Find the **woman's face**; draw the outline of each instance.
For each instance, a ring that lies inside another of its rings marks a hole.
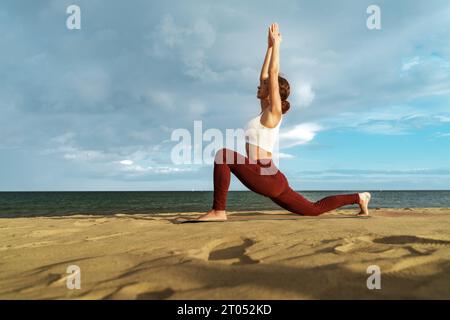
[[[265,99],[268,97],[269,93],[268,79],[266,79],[262,81],[258,87],[257,94],[257,98],[260,99]]]

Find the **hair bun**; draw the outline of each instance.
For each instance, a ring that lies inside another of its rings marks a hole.
[[[282,114],[284,114],[290,109],[290,105],[289,101],[285,100],[283,100],[282,103]]]

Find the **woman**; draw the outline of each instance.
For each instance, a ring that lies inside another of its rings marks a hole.
[[[279,76],[279,50],[282,39],[277,23],[269,26],[268,47],[260,77],[260,86],[258,87],[257,98],[260,99],[261,109],[260,115],[249,122],[246,131],[246,157],[230,149],[221,149],[216,154],[214,165],[214,199],[212,209],[196,220],[203,221],[225,221],[227,218],[225,209],[231,171],[247,188],[257,193],[268,197],[282,208],[297,214],[311,216],[316,216],[343,206],[353,204],[359,204],[360,209],[359,216],[369,216],[368,206],[371,196],[369,192],[329,196],[315,202],[311,202],[290,187],[286,178],[276,167],[272,160],[273,146],[278,137],[279,128],[282,121],[282,117],[290,108],[290,103],[286,100],[290,92],[290,87],[287,80]]]

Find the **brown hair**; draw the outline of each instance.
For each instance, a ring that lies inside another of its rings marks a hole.
[[[288,100],[287,102],[287,99],[290,94],[290,86],[288,81],[284,78],[280,76],[278,76],[279,87],[279,91],[282,102],[282,114],[285,114],[290,108],[290,104]]]

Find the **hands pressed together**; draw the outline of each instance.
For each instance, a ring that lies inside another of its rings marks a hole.
[[[268,46],[271,47],[275,44],[275,45],[279,45],[282,41],[282,37],[280,31],[279,32],[279,27],[277,23],[274,23],[270,25],[268,32]]]

